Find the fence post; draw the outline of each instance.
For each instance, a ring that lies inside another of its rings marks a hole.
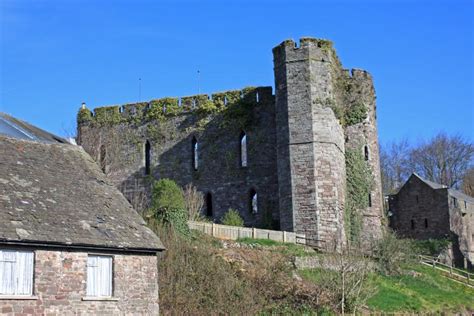
[[[286,231],[283,231],[283,243],[286,243],[287,239],[287,236]]]
[[[432,265],[434,269],[435,267],[435,260],[436,259],[432,258]]]
[[[212,236],[215,237],[216,235],[216,228],[215,223],[212,223]]]
[[[257,236],[256,232],[256,228],[252,228],[252,238],[255,239],[256,239],[256,234]]]

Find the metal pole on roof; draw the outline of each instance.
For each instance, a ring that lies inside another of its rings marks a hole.
[[[139,78],[139,88],[138,86],[139,90],[139,95],[138,99],[140,99],[137,101],[141,102],[141,78]]]
[[[197,70],[197,82],[198,92],[198,96],[200,93],[200,70]]]

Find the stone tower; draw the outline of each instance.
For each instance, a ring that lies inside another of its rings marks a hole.
[[[344,226],[345,176],[344,131],[330,106],[337,105],[340,100],[337,95],[337,80],[340,66],[330,42],[309,38],[302,38],[298,46],[292,40],[288,40],[273,49],[276,95],[276,117],[277,135],[278,177],[280,201],[280,221],[282,229],[304,233],[311,244],[324,249],[342,246],[345,239]]]

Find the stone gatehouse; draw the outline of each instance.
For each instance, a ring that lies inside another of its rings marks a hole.
[[[230,208],[238,209],[248,226],[269,227],[306,234],[309,243],[321,248],[328,248],[345,241],[344,212],[346,193],[346,176],[345,151],[349,149],[359,151],[369,165],[375,183],[368,197],[368,207],[360,210],[364,237],[375,238],[381,234],[382,203],[376,114],[375,95],[371,74],[363,70],[343,68],[330,41],[304,37],[298,43],[288,39],[273,49],[275,82],[275,94],[270,87],[251,87],[238,90],[176,98],[164,98],[138,103],[95,108],[92,112],[84,104],[78,114],[78,142],[101,166],[103,170],[131,201],[138,192],[147,192],[153,179],[171,178],[181,185],[192,184],[205,194],[204,214],[217,221]]]

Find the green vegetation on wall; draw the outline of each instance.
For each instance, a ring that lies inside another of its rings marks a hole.
[[[370,167],[363,157],[361,150],[351,149],[346,149],[345,155],[347,180],[346,185],[346,201],[344,217],[345,221],[346,234],[351,241],[357,242],[359,238],[362,224],[362,215],[360,211],[361,210],[368,207],[369,203],[369,195],[373,186],[373,176]]]

